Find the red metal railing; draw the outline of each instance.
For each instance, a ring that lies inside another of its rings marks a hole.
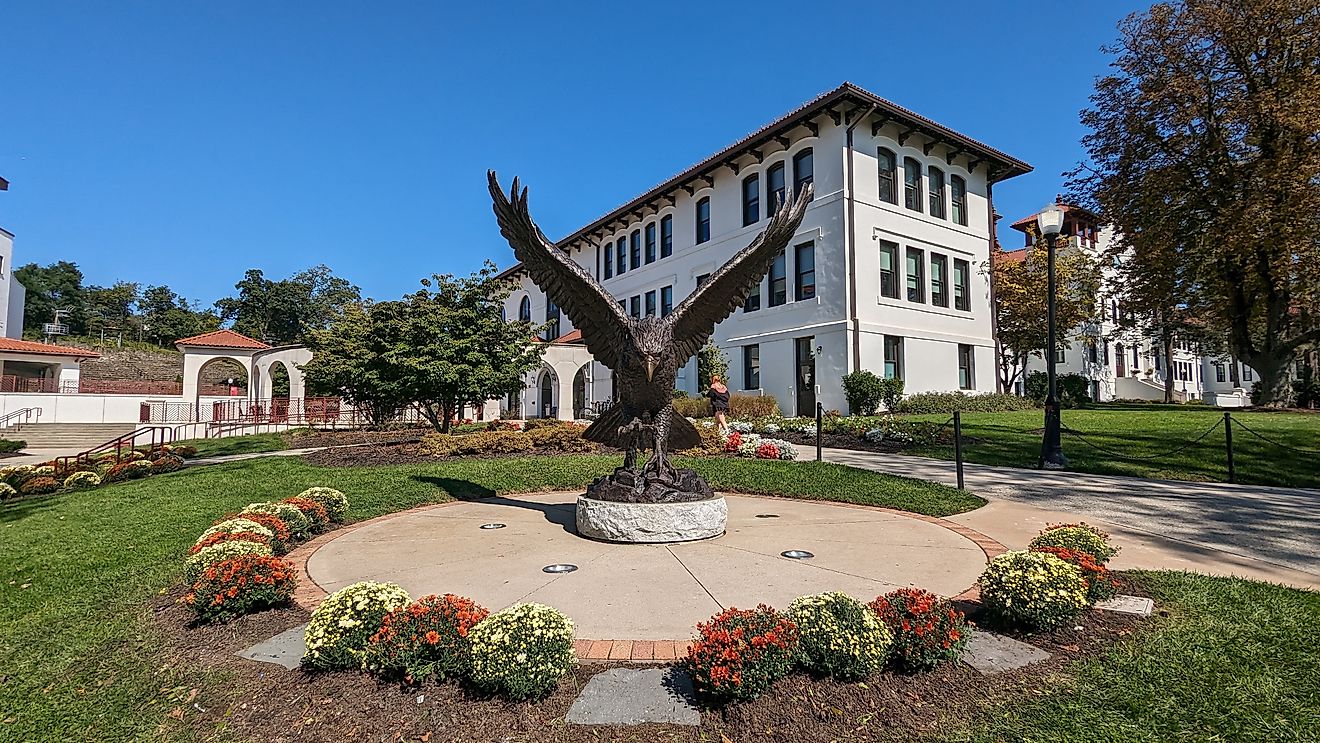
[[[66,470],[71,467],[88,462],[95,456],[114,451],[116,463],[122,462],[125,455],[137,446],[137,439],[145,435],[150,435],[150,448],[154,449],[171,442],[174,429],[164,426],[152,426],[140,428],[74,455],[59,457],[54,460],[58,470]]]

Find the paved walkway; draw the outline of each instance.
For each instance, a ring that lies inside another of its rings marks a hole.
[[[1013,548],[1021,548],[1046,523],[1084,519],[1110,531],[1124,550],[1112,562],[1118,568],[1186,569],[1216,574],[1243,576],[1320,589],[1320,490],[1158,480],[965,464],[966,488],[990,501],[985,508],[950,518],[984,533]],[[957,484],[953,462],[918,457],[824,448],[824,460],[929,481]]]

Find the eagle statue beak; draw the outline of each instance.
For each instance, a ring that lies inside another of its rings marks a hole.
[[[645,364],[647,375],[647,381],[650,382],[653,380],[653,375],[657,365],[655,360],[647,359]]]

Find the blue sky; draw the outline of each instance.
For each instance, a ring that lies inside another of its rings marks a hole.
[[[534,213],[552,239],[562,236],[844,79],[1032,163],[1037,170],[996,187],[997,208],[1010,220],[1034,211],[1061,189],[1061,174],[1081,159],[1077,114],[1109,60],[1098,49],[1113,40],[1118,19],[1146,6],[1127,2],[761,3],[659,3],[225,2],[68,2],[8,0],[0,4],[0,173],[12,186],[0,195],[0,225],[16,234],[16,262],[76,261],[91,283],[164,283],[205,304],[227,294],[249,266],[277,277],[323,262],[376,298],[395,298],[431,272],[469,272],[488,256],[503,266],[513,260],[490,215],[485,169],[521,175],[532,188]]]

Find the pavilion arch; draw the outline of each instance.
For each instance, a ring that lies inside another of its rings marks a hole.
[[[252,357],[257,382],[253,386],[255,399],[271,399],[275,397],[274,384],[278,371],[282,370],[288,375],[288,387],[287,398],[292,399],[302,399],[306,397],[305,382],[302,367],[312,359],[312,352],[303,345],[286,345],[267,349],[256,352]]]
[[[535,383],[532,389],[533,393],[535,417],[553,418],[558,417],[561,400],[561,394],[559,376],[553,367],[544,364],[536,374]]]

